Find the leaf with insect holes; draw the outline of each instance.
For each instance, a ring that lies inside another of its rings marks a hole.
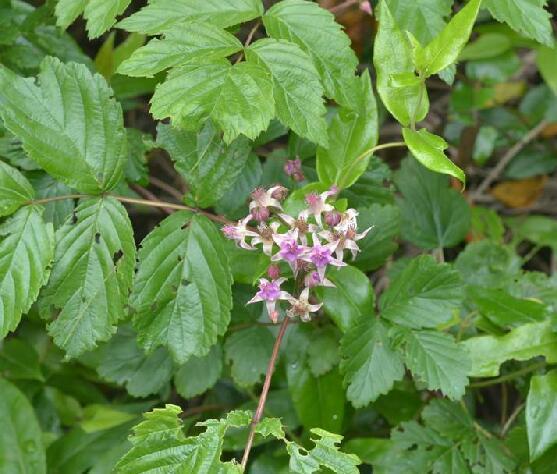
[[[156,119],[170,118],[174,124],[192,130],[198,130],[209,117],[224,131],[224,139],[228,144],[237,137],[243,135],[253,140],[267,128],[275,112],[273,93],[273,85],[270,75],[263,66],[245,62],[232,65],[225,59],[204,59],[190,62],[180,67],[174,68],[169,72],[165,82],[158,85],[151,100],[151,112]]]
[[[135,244],[131,224],[125,208],[112,197],[83,200],[73,214],[56,233],[56,247],[55,258],[50,280],[42,295],[41,311],[45,317],[56,316],[48,326],[48,331],[56,344],[65,351],[68,357],[76,357],[96,346],[98,342],[108,340],[116,330],[116,323],[126,316],[126,308],[135,262]]]
[[[28,311],[36,299],[42,286],[47,282],[49,274],[48,268],[52,261],[54,250],[54,238],[52,226],[45,223],[42,217],[42,208],[35,206],[28,206],[21,209],[0,224],[0,339],[4,337],[18,326],[22,315]]]
[[[7,129],[21,140],[24,149],[34,161],[55,178],[86,194],[100,194],[113,188],[121,180],[126,159],[126,139],[121,106],[112,96],[112,92],[103,77],[97,74],[93,75],[85,65],[73,63],[64,64],[55,58],[48,57],[42,62],[37,85],[34,80],[20,77],[0,65],[0,113]]]
[[[207,218],[182,211],[168,217],[143,240],[138,256],[138,269],[134,282],[130,303],[133,310],[133,322],[140,344],[149,352],[160,346],[168,348],[174,360],[181,365],[193,356],[201,357],[207,354],[211,347],[226,330],[229,322],[232,303],[231,287],[232,283],[228,259],[223,247],[223,238]]]
[[[150,35],[157,35],[163,33],[169,28],[188,20],[210,23],[221,28],[227,28],[253,19],[263,14],[263,5],[261,0],[151,0],[147,5],[137,12],[119,22],[117,26],[131,32],[144,33]]]

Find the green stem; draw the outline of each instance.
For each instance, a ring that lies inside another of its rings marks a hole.
[[[514,372],[492,379],[486,381],[478,382],[470,384],[470,388],[481,388],[499,384],[506,381],[513,380],[521,376],[542,368],[547,365],[545,361],[542,361],[535,363]]]

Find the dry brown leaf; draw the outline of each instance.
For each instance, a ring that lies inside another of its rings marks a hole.
[[[539,199],[543,192],[544,187],[547,180],[547,176],[538,176],[536,177],[511,181],[501,182],[491,189],[490,193],[499,201],[511,208],[526,208],[532,205]]]

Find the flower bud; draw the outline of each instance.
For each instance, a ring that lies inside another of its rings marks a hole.
[[[301,161],[298,157],[298,159],[292,160],[287,160],[284,166],[284,171],[288,176],[292,176],[297,173],[301,173]]]
[[[267,270],[267,275],[273,280],[277,280],[280,276],[280,269],[279,265],[274,264],[269,266]]]
[[[370,15],[373,13],[371,5],[369,1],[365,0],[366,1],[361,2],[359,8],[360,6],[360,10]]]
[[[335,227],[337,225],[341,222],[341,214],[337,211],[330,211],[332,212],[327,212],[325,215],[325,221],[327,225],[331,227]]]
[[[259,222],[265,222],[269,219],[270,215],[270,212],[268,208],[259,206],[253,209],[251,213],[253,219]]]
[[[317,286],[321,283],[321,279],[318,273],[319,272],[314,271],[308,274],[307,274],[304,280],[304,282],[305,286],[309,288],[313,288]]]
[[[288,190],[285,186],[277,185],[271,194],[271,197],[278,200],[278,201],[282,201],[286,198],[288,194]]]

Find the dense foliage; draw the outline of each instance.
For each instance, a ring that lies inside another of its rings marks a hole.
[[[545,0],[358,0],[313,2],[309,0],[53,0],[44,2],[0,0],[0,474],[291,473],[556,473],[557,454],[557,54],[553,31],[557,3]]]

